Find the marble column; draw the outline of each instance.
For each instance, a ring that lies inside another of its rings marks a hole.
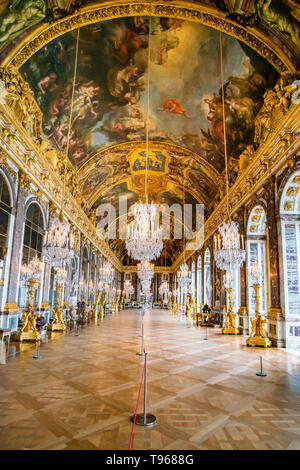
[[[16,206],[16,211],[14,229],[10,267],[8,279],[8,285],[7,300],[4,309],[5,312],[11,312],[20,311],[17,303],[18,295],[18,290],[20,270],[22,255],[25,214],[25,204],[27,196],[26,190],[19,185]]]
[[[266,203],[266,215],[268,231],[268,236],[267,257],[269,261],[269,306],[267,318],[268,322],[268,330],[269,336],[274,346],[283,347],[285,343],[284,336],[284,328],[283,326],[284,320],[281,308],[280,287],[281,282],[279,264],[279,251],[278,247],[279,243],[278,234],[278,229],[276,219],[275,179],[272,176],[265,187],[264,196]]]

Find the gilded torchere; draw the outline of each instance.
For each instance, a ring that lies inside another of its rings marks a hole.
[[[92,319],[97,319],[98,314],[97,311],[97,307],[99,303],[100,299],[100,296],[101,294],[99,290],[96,295],[95,301],[92,312]]]
[[[106,292],[103,292],[101,301],[100,305],[99,314],[101,320],[103,319],[104,313],[104,308],[106,300],[106,296],[107,296]]]
[[[252,329],[249,337],[247,338],[246,343],[249,346],[255,346],[270,347],[272,344],[266,333],[264,324],[267,322],[263,319],[259,311],[259,300],[260,298],[259,293],[260,285],[253,285],[255,292],[255,318],[253,319],[251,318]]]
[[[189,295],[187,293],[185,300],[186,312],[186,317],[189,319],[190,318],[191,308]]]
[[[223,328],[222,329],[222,334],[231,334],[235,335],[238,334],[238,329],[236,326],[236,314],[233,312],[232,307],[232,288],[226,288],[226,292],[228,293],[228,309],[226,313],[224,314],[226,315],[225,320],[225,324]]]
[[[193,320],[196,321],[197,319],[197,311],[196,300],[195,296],[192,296],[191,298],[191,302],[193,310]]]
[[[33,304],[34,301],[35,285],[38,281],[31,279],[29,281],[28,279],[29,295],[28,304],[26,308],[22,313],[22,318],[23,324],[16,336],[16,341],[40,341],[40,334],[37,329],[36,324],[36,320],[40,315],[34,313]]]
[[[63,308],[61,308],[61,300],[63,288],[63,284],[57,284],[56,289],[57,287],[57,300],[56,304],[55,309],[52,310],[53,315],[53,319],[51,323],[48,326],[47,330],[52,331],[63,331],[67,328],[66,327],[63,317]]]

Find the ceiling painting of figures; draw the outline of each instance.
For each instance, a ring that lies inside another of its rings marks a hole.
[[[77,168],[102,149],[126,141],[144,140],[146,134],[147,97],[149,30],[149,17],[131,17],[106,21],[81,28],[79,40],[79,52],[73,110],[71,120],[69,158]],[[220,86],[219,32],[205,26],[187,21],[156,17],[151,20],[150,103],[149,140],[171,142],[191,150],[203,157],[220,172],[224,169],[224,138]],[[223,35],[223,46],[225,86],[226,129],[229,157],[237,157],[253,139],[255,117],[261,107],[265,91],[274,84],[277,74],[272,67],[252,50],[234,38]],[[33,89],[37,102],[43,113],[43,131],[50,144],[60,152],[66,151],[77,32],[73,31],[62,35],[45,46],[29,59],[20,70]]]

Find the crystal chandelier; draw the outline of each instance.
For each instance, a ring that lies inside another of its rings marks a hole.
[[[63,267],[59,267],[55,268],[55,277],[58,283],[61,284],[62,284],[66,281],[67,277],[67,270]]]
[[[180,266],[180,271],[177,271],[177,278],[179,286],[183,288],[185,290],[187,290],[188,285],[191,283],[191,272],[190,272],[187,264],[185,263]]]
[[[69,223],[63,221],[63,216],[61,212],[59,218],[54,221],[50,229],[46,231],[45,235],[45,239],[43,247],[43,254],[49,261],[53,266],[62,266],[63,262],[69,259],[74,253],[73,246],[74,248],[74,237],[70,229]]]
[[[111,284],[113,280],[114,276],[114,270],[111,263],[107,261],[105,261],[103,265],[99,270],[99,275],[100,283],[107,284]]]
[[[229,271],[234,270],[241,267],[246,257],[246,252],[244,249],[244,245],[243,236],[239,236],[238,224],[232,220],[230,223],[225,221],[219,226],[219,231],[220,235],[214,237],[214,256],[217,267],[222,270]]]
[[[249,274],[252,284],[258,286],[256,285],[261,285],[262,281],[262,270],[258,263],[254,263],[254,264],[250,266],[249,270]]]
[[[142,262],[148,262],[159,257],[163,247],[162,232],[160,228],[156,227],[156,223],[158,212],[158,205],[151,202],[152,204],[139,202],[134,205],[133,210],[134,219],[128,226],[128,238],[126,241],[126,246],[129,256]]]
[[[167,282],[165,281],[160,285],[159,290],[159,294],[162,295],[163,295],[169,292],[169,286]]]
[[[126,280],[124,284],[124,289],[128,294],[132,294],[134,293],[134,289],[132,285],[130,280]]]
[[[151,292],[151,280],[143,280],[142,282],[141,280],[142,289],[142,293],[147,297],[149,297]]]
[[[24,280],[32,279],[33,280],[38,281],[40,277],[42,269],[43,262],[36,256],[26,265],[22,265],[21,268],[21,275]]]
[[[147,262],[143,262],[138,264],[138,276],[141,282],[145,281],[150,282],[151,282],[152,279],[154,274],[154,264]]]

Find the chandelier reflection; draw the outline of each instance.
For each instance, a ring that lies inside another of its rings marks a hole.
[[[114,270],[111,263],[107,261],[105,261],[103,265],[99,270],[99,279],[100,283],[107,284],[111,284],[114,278]]]
[[[29,263],[29,264],[21,266],[21,277],[25,280],[31,280],[38,281],[40,278],[43,263],[42,262],[37,256],[33,257]]]
[[[177,271],[177,275],[178,285],[185,290],[186,292],[189,285],[190,285],[192,280],[191,277],[191,273],[187,264],[185,263],[180,266],[180,271]]]

